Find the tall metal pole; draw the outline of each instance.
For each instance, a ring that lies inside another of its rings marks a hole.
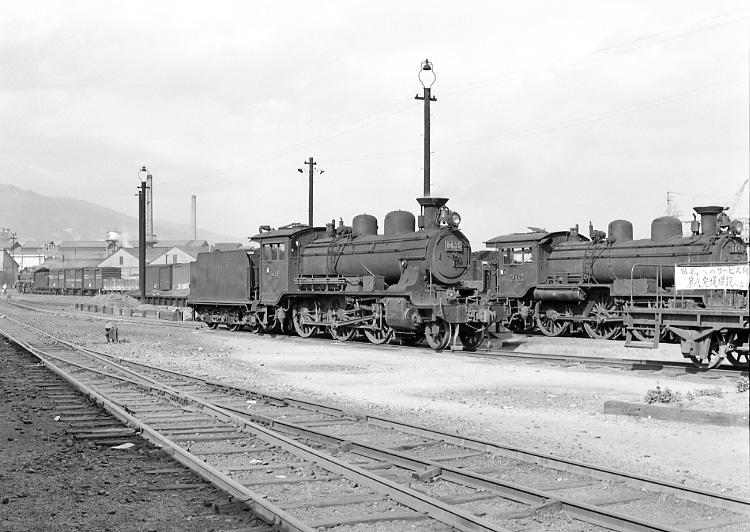
[[[139,192],[139,277],[140,295],[141,303],[145,305],[146,299],[146,195],[147,183],[142,180]]]
[[[308,163],[305,163],[309,165],[309,224],[312,228],[313,224],[313,203],[314,205],[313,196],[313,180],[314,166],[315,164],[312,157],[310,157]]]
[[[314,168],[317,163],[314,162],[313,157],[310,157],[309,160],[303,163],[309,165],[309,180],[308,191],[309,201],[308,210],[309,214],[308,219],[308,225],[312,227],[313,225],[313,182]]]
[[[435,80],[435,76],[432,70],[432,64],[426,59],[422,64],[419,78],[424,87],[423,96],[416,95],[415,99],[420,100],[424,100],[424,197],[430,197],[430,101],[436,101],[436,98],[431,96],[431,86]],[[431,74],[432,78],[431,82],[422,77],[422,72],[427,72]]]

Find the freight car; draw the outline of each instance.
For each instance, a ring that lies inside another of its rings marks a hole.
[[[482,341],[489,326],[502,318],[502,305],[490,306],[485,298],[464,283],[470,262],[470,244],[458,228],[460,216],[446,207],[446,198],[420,198],[419,230],[415,230],[415,217],[411,212],[395,211],[386,215],[383,234],[377,234],[377,218],[366,214],[356,216],[351,227],[329,223],[325,228],[294,224],[274,230],[264,225],[252,240],[260,246],[257,254],[244,250],[201,253],[191,271],[189,306],[195,310],[197,318],[214,327],[222,322],[235,330],[245,326],[254,331],[293,330],[304,338],[324,331],[339,341],[347,341],[360,332],[373,344],[383,344],[397,336],[404,342],[414,342],[424,338],[433,349],[443,349],[453,340],[468,348],[476,348]]]
[[[94,295],[102,292],[108,279],[119,279],[122,271],[118,268],[85,267],[73,268],[48,268],[40,265],[39,267],[24,269],[19,275],[18,289],[21,293],[41,293],[83,295]]]
[[[691,223],[692,236],[682,237],[682,224],[677,218],[663,217],[653,220],[650,239],[633,240],[633,225],[624,219],[610,222],[607,234],[589,228],[590,238],[579,235],[577,226],[569,231],[548,232],[537,229],[530,233],[499,236],[485,243],[495,251],[490,258],[478,271],[485,292],[490,299],[503,302],[507,309],[507,327],[515,331],[537,328],[546,335],[555,336],[582,329],[592,338],[605,339],[615,338],[624,331],[624,308],[651,308],[674,304],[674,266],[681,263],[747,264],[746,246],[739,236],[742,226],[740,222],[730,220],[722,207],[695,207],[702,220]],[[699,292],[681,294],[681,305],[702,308],[709,306],[706,295]],[[632,326],[632,335],[643,341],[650,340],[656,329],[649,324],[637,323]],[[658,334],[663,336],[671,332],[669,327],[659,327]],[[743,295],[739,294],[732,299],[741,304]],[[696,362],[704,364],[699,354]]]

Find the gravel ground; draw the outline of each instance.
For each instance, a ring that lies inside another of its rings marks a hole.
[[[690,376],[674,377],[658,373],[641,373],[471,358],[447,352],[437,353],[428,350],[370,346],[365,343],[342,343],[283,336],[273,337],[221,330],[168,329],[139,323],[120,324],[121,344],[105,344],[103,323],[86,316],[78,320],[38,316],[51,332],[98,350],[283,395],[308,395],[344,408],[416,422],[495,441],[712,490],[750,499],[750,442],[747,427],[719,427],[603,414],[603,403],[609,399],[642,403],[647,392],[659,387],[683,394],[682,407],[748,415],[748,392],[739,393],[728,379]],[[666,345],[656,351],[627,349],[620,343],[577,338],[516,337],[505,344],[519,351],[627,358],[681,358],[678,346]],[[688,401],[687,393],[711,393]],[[58,303],[71,308],[73,300]]]

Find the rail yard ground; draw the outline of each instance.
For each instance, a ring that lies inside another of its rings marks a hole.
[[[282,396],[308,396],[346,409],[387,416],[552,454],[743,497],[750,497],[750,439],[747,426],[717,426],[603,414],[603,405],[608,399],[642,403],[649,390],[680,392],[684,408],[748,415],[748,392],[738,392],[734,383],[722,377],[675,376],[658,372],[627,372],[619,370],[472,358],[456,353],[352,343],[308,340],[280,335],[273,337],[217,330],[160,327],[142,322],[119,323],[121,344],[106,344],[103,322],[83,313],[77,318],[26,313],[37,325],[68,340],[107,353],[251,387]],[[41,439],[43,435],[32,430],[34,419],[51,417],[52,412],[29,404],[30,396],[11,391],[7,380],[3,382],[0,413],[7,423],[1,435],[3,474],[0,490],[0,530],[23,530],[9,527],[15,507],[30,512],[58,513],[69,507],[86,508],[68,520],[72,528],[88,529],[86,517],[103,511],[96,497],[64,490],[44,491],[34,479],[59,477],[61,484],[94,485],[83,481],[92,471],[85,469],[107,460],[103,454],[81,469],[79,461],[60,456],[37,457],[35,438],[17,436],[18,408],[24,405],[24,415],[33,422],[23,432]],[[596,341],[586,338],[556,338],[517,336],[504,344],[518,351],[622,358],[681,359],[678,345],[663,345],[659,350],[626,349],[621,341]],[[91,299],[12,295],[14,299],[72,309],[74,303]],[[120,511],[117,520],[96,521],[99,530],[138,530],[121,525],[129,518]],[[183,497],[196,515],[201,513],[201,497],[176,490],[171,496]],[[239,524],[214,520],[192,530],[230,530],[239,528]],[[44,438],[63,449],[68,438],[51,431]],[[12,309],[0,302],[0,315]]]

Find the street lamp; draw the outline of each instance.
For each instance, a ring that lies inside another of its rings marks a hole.
[[[148,170],[144,165],[138,172],[138,177],[140,182],[140,186],[138,194],[139,198],[139,277],[140,297],[142,305],[146,303],[146,210],[146,199],[147,179],[150,175]]]
[[[308,225],[313,228],[313,176],[315,172],[317,172],[322,175],[326,170],[318,170],[314,168],[317,164],[311,156],[308,161],[303,162],[309,166],[309,183],[308,187],[309,205],[309,215],[308,219],[309,221]],[[305,172],[302,168],[298,168],[298,172],[303,173]]]
[[[422,97],[417,94],[414,99],[420,100],[424,100],[424,193],[424,197],[430,197],[430,101],[436,101],[436,98],[431,96],[431,87],[434,83],[436,79],[432,64],[427,59],[421,63],[421,68],[418,77],[424,89],[424,93]]]

